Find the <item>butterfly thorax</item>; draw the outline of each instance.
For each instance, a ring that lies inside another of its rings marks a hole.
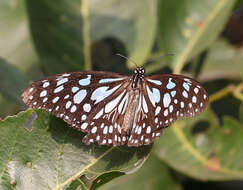
[[[145,71],[143,67],[138,67],[134,70],[134,74],[132,78],[132,88],[138,88],[141,84],[141,83],[144,79],[144,75]]]

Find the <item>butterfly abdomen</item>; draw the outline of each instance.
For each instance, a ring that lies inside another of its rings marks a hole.
[[[135,113],[138,106],[139,96],[139,90],[137,89],[133,89],[135,90],[131,90],[127,93],[129,93],[128,97],[129,97],[128,103],[127,110],[125,114],[124,119],[122,126],[122,130],[128,134],[129,136],[135,121]]]

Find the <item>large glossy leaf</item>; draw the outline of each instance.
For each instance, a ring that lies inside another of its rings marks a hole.
[[[151,50],[154,40],[156,21],[156,0],[151,1],[143,0],[137,0],[131,1],[127,0],[121,1],[107,0],[107,1],[67,0],[51,1],[47,0],[37,1],[27,0],[28,9],[31,29],[36,47],[40,56],[46,72],[50,74],[77,70],[88,69],[91,67],[89,62],[91,45],[100,40],[108,38],[114,38],[124,44],[128,54],[135,61],[140,64],[144,63]]]
[[[220,39],[213,43],[208,52],[208,54],[203,66],[202,72],[200,76],[202,80],[209,80],[223,78],[228,78],[243,79],[243,62],[242,64],[243,57],[243,53],[242,49],[234,47],[235,46],[231,45],[222,39]]]
[[[206,48],[215,40],[218,35],[222,30],[224,25],[227,20],[231,10],[236,0],[212,0],[196,1],[186,0],[182,1],[172,0],[160,0],[159,7],[159,27],[160,47],[164,52],[169,53],[174,53],[174,56],[168,60],[169,64],[175,69],[175,73],[180,73],[186,61],[199,53]]]
[[[143,166],[139,171],[133,174],[120,177],[105,185],[101,188],[99,189],[104,190],[124,190],[122,189],[131,190],[162,190],[160,189],[167,190],[180,190],[181,188],[179,184],[173,179],[170,172],[166,166],[159,159],[154,156],[151,155],[144,165]]]
[[[0,189],[12,189],[11,184],[17,189],[39,189],[43,190],[48,189],[64,189],[73,181],[81,177],[82,184],[88,187],[92,186],[93,181],[96,177],[108,172],[115,171],[122,173],[131,172],[139,168],[143,163],[151,149],[151,146],[137,148],[97,146],[95,145],[87,146],[81,143],[83,134],[66,126],[66,124],[61,120],[49,115],[48,113],[40,110],[36,111],[30,109],[13,117],[9,117],[5,120],[0,122],[0,172]]]
[[[17,68],[15,66],[8,63],[4,60],[0,58],[0,93],[7,99],[21,106],[23,106],[23,103],[20,97],[24,89],[28,86],[29,82],[28,78],[27,78],[23,72],[22,72]]]
[[[28,70],[29,67],[38,61],[37,56],[33,47],[28,27],[28,18],[26,12],[25,4],[25,0],[12,1],[6,0],[1,0],[0,3],[0,56],[10,63],[15,65],[20,68],[20,67],[24,70]],[[33,69],[32,72],[33,74]],[[32,77],[31,73],[30,74]]]
[[[243,179],[242,145],[243,143],[243,124],[230,117],[224,117],[223,122],[223,126],[219,126],[214,114],[208,109],[206,112],[193,119],[189,119],[187,121],[180,121],[175,124],[165,131],[163,136],[154,147],[156,155],[167,163],[176,170],[177,170],[189,176],[203,180],[224,180]]]

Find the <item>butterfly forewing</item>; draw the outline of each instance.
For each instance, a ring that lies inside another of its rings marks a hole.
[[[68,73],[60,74],[49,77],[34,83],[22,93],[23,100],[29,107],[34,108],[43,109],[61,118],[73,127],[83,132],[88,132],[88,135],[83,139],[86,144],[96,141],[100,144],[111,144],[110,139],[115,138],[114,134],[109,133],[111,130],[118,135],[116,137],[117,140],[115,144],[122,145],[122,137],[118,130],[120,130],[117,123],[121,123],[123,119],[122,115],[116,116],[117,124],[113,130],[111,128],[112,123],[111,116],[108,117],[108,112],[112,105],[108,103],[113,99],[117,97],[128,84],[128,77],[114,73],[105,72],[75,72],[73,73]],[[108,128],[108,134],[104,134]]]
[[[126,144],[129,146],[138,146],[150,144],[161,135],[165,128],[179,117],[190,117],[202,111],[208,105],[208,95],[204,88],[196,81],[190,78],[181,75],[163,74],[144,77],[144,68],[137,68],[134,75],[130,76],[126,76],[109,72],[94,72],[96,71],[67,73],[51,76],[32,84],[29,88],[25,90],[22,96],[25,103],[30,107],[39,109],[43,109],[61,118],[71,126],[88,134],[82,139],[85,144],[96,142],[100,145],[110,145],[117,146]]]

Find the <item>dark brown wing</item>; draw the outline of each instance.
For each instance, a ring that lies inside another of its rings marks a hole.
[[[205,109],[209,101],[208,95],[205,89],[201,85],[200,83],[195,80],[185,76],[179,75],[163,74],[150,76],[145,78],[141,92],[140,100],[141,104],[138,109],[136,119],[136,123],[133,127],[131,135],[128,142],[128,146],[140,146],[144,144],[151,144],[154,140],[160,136],[164,129],[166,127],[173,122],[176,121],[179,116],[184,117],[191,117]]]
[[[126,87],[129,83],[129,77],[114,73],[106,72],[90,72],[78,72],[59,74],[52,76],[46,78],[30,85],[31,86],[22,93],[23,101],[31,108],[43,109],[51,113],[56,116],[61,118],[71,126],[83,132],[89,133],[82,139],[84,143],[89,144],[94,142],[98,142],[98,144],[107,145],[119,145],[127,143],[127,139],[121,133],[120,125],[122,125],[125,107],[123,107],[122,113],[117,112],[120,104],[117,100],[126,97]]]

